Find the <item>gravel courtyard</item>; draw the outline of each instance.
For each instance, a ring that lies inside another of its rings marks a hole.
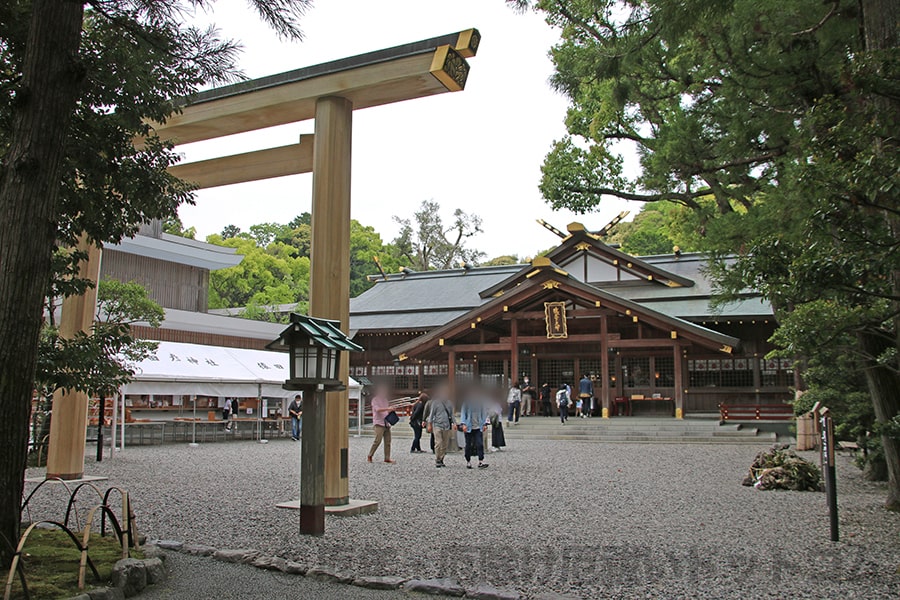
[[[466,470],[461,454],[448,455],[447,469],[435,469],[432,454],[409,455],[406,441],[395,442],[396,465],[364,462],[370,438],[350,439],[351,497],[380,501],[378,514],[347,518],[329,518],[324,539],[298,535],[299,513],[275,508],[275,503],[298,498],[299,444],[279,439],[263,445],[249,442],[128,448],[114,460],[86,464],[88,474],[109,476],[109,483],[131,490],[140,530],[149,537],[229,548],[252,548],[310,565],[327,566],[358,575],[395,575],[420,578],[451,577],[468,586],[483,581],[531,596],[553,591],[581,598],[900,598],[900,515],[883,511],[884,486],[863,481],[848,457],[839,457],[838,483],[842,542],[829,543],[826,503],[822,493],[762,492],[739,484],[755,454],[766,446],[733,446],[604,444],[552,441],[514,441],[506,452],[490,454],[488,470]],[[41,492],[34,517],[61,517],[48,511],[51,497],[61,495],[59,485],[55,491]]]

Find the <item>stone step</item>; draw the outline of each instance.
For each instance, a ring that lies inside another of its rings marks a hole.
[[[528,439],[578,441],[601,443],[662,443],[733,444],[770,444],[778,441],[775,433],[760,433],[755,429],[722,432],[706,431],[701,433],[686,431],[677,433],[665,432],[627,431],[603,432],[595,430],[587,432],[559,426],[555,431],[528,432],[521,429],[505,430],[506,438],[512,440],[524,440]],[[394,437],[398,439],[409,439],[413,436],[411,429],[401,430],[396,431]],[[371,436],[371,429],[363,434]]]
[[[703,435],[689,433],[675,434],[660,434],[635,431],[631,432],[623,432],[612,434],[586,434],[581,432],[567,431],[560,431],[529,435],[518,433],[507,434],[506,437],[513,439],[538,439],[549,436],[553,437],[562,436],[583,438],[588,439],[607,440],[637,437],[648,439],[682,439],[686,438],[699,439],[708,439],[712,441],[720,441],[754,439],[775,439],[775,434],[771,433],[725,436]]]

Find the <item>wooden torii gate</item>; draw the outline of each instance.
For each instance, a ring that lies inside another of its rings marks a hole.
[[[466,59],[476,54],[481,36],[475,28],[460,32],[205,91],[186,99],[180,113],[154,128],[162,139],[186,144],[269,127],[315,119],[314,135],[302,135],[296,144],[173,166],[170,173],[205,188],[301,173],[313,173],[312,196],[310,316],[339,320],[345,333],[349,327],[349,246],[350,224],[352,111],[464,89],[469,71]],[[55,395],[46,476],[75,479],[83,477],[88,399],[83,393],[60,391]],[[326,420],[325,505],[337,506],[349,503],[348,462],[348,393],[328,393]],[[60,329],[63,336],[90,330],[95,310],[95,294],[65,299]],[[98,281],[100,252],[93,249],[82,268],[82,276]],[[348,381],[348,361],[342,361],[341,380]]]

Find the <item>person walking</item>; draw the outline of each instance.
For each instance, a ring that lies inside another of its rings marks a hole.
[[[469,470],[473,468],[471,461],[473,456],[478,456],[478,469],[488,468],[488,464],[484,463],[484,449],[483,436],[488,418],[488,414],[485,398],[473,390],[467,395],[467,399],[462,404],[459,425],[465,435],[465,452],[466,466]]]
[[[302,432],[302,397],[299,393],[293,399],[288,408],[291,421],[291,426],[292,440],[297,441],[300,439]]]
[[[594,394],[593,382],[587,374],[584,374],[579,383],[579,399],[582,403],[582,409],[579,415],[583,418],[590,415],[592,401]]]
[[[421,448],[421,439],[424,422],[425,408],[425,404],[429,399],[428,395],[423,392],[417,398],[413,406],[410,418],[410,425],[415,433],[410,452],[413,453],[421,453],[425,452]]]
[[[570,400],[568,386],[564,383],[560,384],[560,385],[556,395],[557,404],[559,408],[559,413],[561,422],[564,426],[568,418],[568,411]]]
[[[491,452],[501,451],[506,445],[502,422],[503,409],[499,400],[493,399],[488,413],[488,417],[491,428]]]
[[[514,422],[517,426],[520,418],[522,394],[521,390],[517,381],[514,381],[508,392],[507,401],[509,409],[507,422],[511,426]]]
[[[230,420],[231,409],[232,405],[231,398],[226,398],[225,403],[222,409],[222,415],[224,422],[224,427],[225,431],[231,431],[230,426],[231,423]]]
[[[433,434],[435,445],[435,463],[437,468],[445,467],[444,460],[446,453],[447,447],[457,426],[454,415],[454,407],[449,398],[449,389],[445,384],[435,390],[426,419],[428,431]]]
[[[238,416],[240,409],[240,401],[236,398],[232,398],[230,404],[230,415],[228,423],[226,430],[230,432],[234,432],[236,425],[236,420]]]
[[[391,459],[391,425],[385,419],[393,410],[390,405],[387,388],[383,386],[379,386],[371,400],[375,438],[367,456],[367,462],[372,462],[374,454],[383,441],[384,443],[384,462],[392,465],[395,461]]]
[[[552,417],[551,399],[552,393],[549,383],[545,383],[540,387],[539,393],[541,405],[542,415],[546,417]]]
[[[531,416],[535,414],[537,395],[535,387],[530,382],[530,378],[525,376],[522,391],[522,412],[523,416]]]

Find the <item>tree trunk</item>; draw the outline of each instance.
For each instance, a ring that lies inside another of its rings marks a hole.
[[[38,340],[42,319],[43,299],[49,279],[52,248],[56,233],[55,220],[65,146],[83,72],[77,59],[82,27],[83,3],[75,0],[33,0],[22,80],[14,101],[10,145],[0,169],[0,438],[3,442],[0,464],[0,536],[13,545],[17,542],[27,452],[28,430]],[[8,565],[11,558],[9,547],[0,538],[0,565]]]
[[[864,371],[868,389],[873,402],[877,422],[885,423],[900,413],[900,378],[890,369],[877,363],[874,359],[890,347],[887,337],[864,331],[858,336],[860,347],[865,356],[864,363]],[[883,435],[881,439],[884,451],[888,477],[888,495],[886,507],[892,510],[900,510],[900,441]]]

